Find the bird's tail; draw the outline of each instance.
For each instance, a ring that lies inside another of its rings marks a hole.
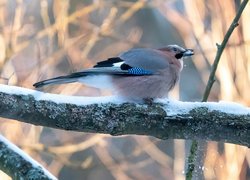
[[[61,76],[46,80],[38,82],[32,85],[37,88],[52,84],[58,84],[71,83],[79,81],[84,83],[87,84],[92,84],[92,80],[94,80],[94,78],[90,80],[91,79],[85,79],[87,76],[96,77],[95,75],[113,75],[111,74],[117,75],[121,75],[125,72],[118,68],[119,69],[115,69],[112,67],[107,67],[105,68],[94,68],[83,71],[73,73],[65,76]],[[89,85],[95,87],[97,86],[95,85]],[[103,81],[102,83],[98,83],[100,84],[104,84]]]
[[[54,78],[41,81],[34,84],[32,85],[36,88],[38,88],[48,85],[57,84],[72,83],[77,81],[79,79],[74,77],[68,76],[60,76],[55,78]]]

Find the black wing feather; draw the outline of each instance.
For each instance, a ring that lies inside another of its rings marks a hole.
[[[101,67],[112,67],[114,63],[117,63],[125,61],[118,57],[112,57],[114,58],[110,58],[106,60],[99,62],[94,66],[94,68]]]

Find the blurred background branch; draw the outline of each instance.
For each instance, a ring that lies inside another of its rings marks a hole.
[[[0,134],[0,169],[2,170],[14,179],[32,179],[37,180],[41,179],[46,180],[56,180],[56,178],[35,161],[27,156],[27,155],[6,139],[2,136]]]

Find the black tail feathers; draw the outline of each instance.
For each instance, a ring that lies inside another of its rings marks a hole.
[[[67,77],[69,76],[61,76],[59,77],[58,77],[46,80],[41,81],[34,84],[33,85],[35,88],[39,88],[47,85],[57,84],[72,83],[77,81],[77,78]]]

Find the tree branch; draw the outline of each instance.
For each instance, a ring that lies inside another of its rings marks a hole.
[[[96,133],[102,133],[114,135],[123,135],[132,134],[153,136],[162,139],[200,139],[227,142],[248,146],[250,146],[250,109],[234,103],[197,103],[173,101],[167,101],[155,103],[151,105],[147,105],[131,103],[115,103],[110,102],[98,103],[99,98],[89,98],[96,100],[91,102],[87,98],[70,96],[54,95],[12,86],[0,85],[0,117],[8,118],[32,124],[37,125],[60,129]],[[106,98],[105,101],[110,100]]]
[[[2,136],[0,134],[0,169],[2,170],[14,179],[22,179],[43,180],[54,180],[57,178],[52,175],[45,169],[42,166],[32,159],[26,154],[17,147],[11,143],[6,139]]]

